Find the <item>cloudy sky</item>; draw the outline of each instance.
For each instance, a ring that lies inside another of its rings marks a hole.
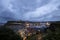
[[[60,0],[0,0],[0,23],[2,23],[12,20],[17,20],[30,21],[40,21],[38,22],[43,21],[60,21]]]

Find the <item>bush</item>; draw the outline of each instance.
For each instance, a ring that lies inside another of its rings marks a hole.
[[[8,28],[7,29],[4,25],[4,27],[1,27],[0,30],[0,40],[22,40],[21,37],[20,38],[17,34],[16,35],[14,31]]]

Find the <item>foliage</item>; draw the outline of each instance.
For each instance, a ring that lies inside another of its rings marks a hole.
[[[45,40],[60,40],[60,25],[58,24],[54,24],[55,26],[55,31],[49,30],[48,28],[47,33],[48,34],[44,37],[42,38]]]
[[[36,35],[32,35],[28,37],[27,36],[27,40],[36,40]]]
[[[60,23],[51,23],[53,24],[49,26],[51,27],[47,29],[47,33],[43,33],[43,40],[60,40]],[[28,36],[28,40],[36,40],[36,36],[38,34],[33,35],[29,37]],[[44,35],[45,35],[45,36],[44,37]]]
[[[6,26],[4,26],[0,28],[0,40],[22,40],[21,37],[16,34],[15,33],[14,31],[10,29],[5,27]]]

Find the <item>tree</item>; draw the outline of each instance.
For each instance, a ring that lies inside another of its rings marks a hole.
[[[52,26],[49,28],[51,29],[47,31],[48,33],[47,34],[49,35],[47,35],[42,39],[47,40],[60,40],[60,22],[59,24],[57,23],[51,23],[53,24],[49,26]]]
[[[7,28],[4,26],[0,28],[0,40],[22,40],[21,37],[16,34],[15,33],[14,31],[9,28]]]

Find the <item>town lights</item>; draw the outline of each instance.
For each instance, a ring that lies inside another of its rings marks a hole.
[[[50,26],[50,23],[48,22],[45,24],[48,26]]]
[[[27,22],[26,27],[29,27],[30,24],[28,23]]]

